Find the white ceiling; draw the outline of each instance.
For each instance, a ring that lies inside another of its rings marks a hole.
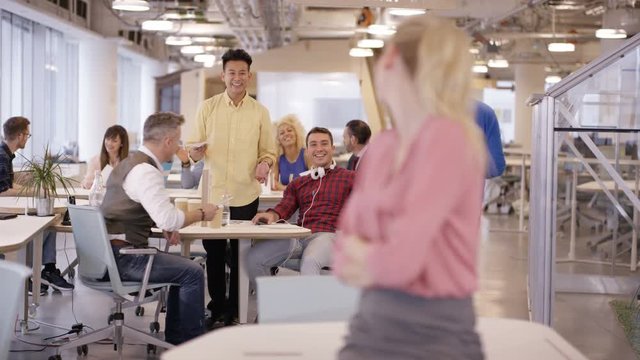
[[[388,14],[387,8],[425,8],[437,15],[453,18],[477,40],[473,45],[480,49],[479,60],[494,55],[496,50],[512,62],[541,63],[568,73],[598,54],[597,47],[600,41],[595,38],[595,30],[601,26],[603,14],[587,15],[586,13],[600,7],[603,11],[607,5],[620,8],[624,12],[629,12],[631,19],[639,19],[636,27],[640,28],[640,1],[622,0],[526,0],[296,0],[210,0],[172,1],[152,1],[153,10],[145,13],[124,13],[120,15],[130,22],[140,23],[143,19],[158,18],[171,11],[197,11],[199,21],[186,20],[175,26],[173,35],[204,36],[225,39],[226,46],[240,46],[256,52],[304,39],[354,39],[364,36],[358,31],[357,20],[364,6],[370,7],[376,23],[395,24],[403,19]],[[545,46],[555,38],[559,41],[570,41],[576,43],[577,51],[569,54],[549,53]],[[494,71],[498,75],[506,72]]]

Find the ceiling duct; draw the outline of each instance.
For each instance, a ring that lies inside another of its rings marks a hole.
[[[603,15],[603,28],[610,28],[615,29],[617,28],[624,29],[627,33],[629,37],[640,32],[640,9],[636,8],[617,8],[615,9],[608,9]]]
[[[227,23],[238,38],[242,47],[248,50],[259,51],[282,46],[291,40],[290,30],[295,25],[298,18],[298,10],[296,5],[285,5],[282,1],[262,0],[213,0]]]

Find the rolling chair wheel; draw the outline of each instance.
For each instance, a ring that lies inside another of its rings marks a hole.
[[[160,328],[159,322],[155,321],[150,323],[150,332],[153,333],[158,333]]]
[[[140,306],[137,306],[135,310],[135,315],[140,317],[143,316],[144,316],[144,307]]]
[[[114,315],[112,314],[111,313],[108,317],[108,320],[107,321],[109,326],[113,321],[114,319]]]
[[[49,357],[48,360],[62,360],[62,357],[59,355],[53,355]]]
[[[147,344],[147,354],[152,354],[150,353],[156,354],[157,349],[156,345],[151,344]]]
[[[88,352],[88,345],[81,345],[83,346],[78,346],[76,350],[77,350],[78,357],[79,356],[87,356]]]
[[[68,278],[70,279],[74,279],[75,277],[75,269],[71,268],[70,270],[69,268],[68,274]]]

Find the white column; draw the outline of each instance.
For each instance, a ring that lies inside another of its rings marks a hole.
[[[82,41],[79,45],[79,127],[78,131],[79,153],[80,160],[87,160],[99,153],[103,135],[107,127],[117,124],[117,44],[114,40],[100,39],[102,40]]]
[[[515,142],[522,145],[526,149],[531,149],[532,123],[532,108],[526,105],[526,101],[532,94],[544,92],[544,83],[546,74],[543,65],[533,64],[514,64],[515,76]]]

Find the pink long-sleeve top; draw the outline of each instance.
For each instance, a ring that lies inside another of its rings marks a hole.
[[[392,130],[381,133],[371,144],[357,175],[352,193],[340,216],[333,267],[339,275],[345,261],[341,249],[351,234],[359,236],[370,242],[372,251],[367,261],[367,269],[373,276],[373,287],[394,289],[425,297],[438,298],[448,297],[459,298],[470,296],[477,287],[476,263],[480,232],[481,204],[485,166],[469,143],[462,124],[448,120],[431,118],[426,120],[409,149],[409,154],[397,172],[393,172],[396,150],[398,146],[398,134]]]

